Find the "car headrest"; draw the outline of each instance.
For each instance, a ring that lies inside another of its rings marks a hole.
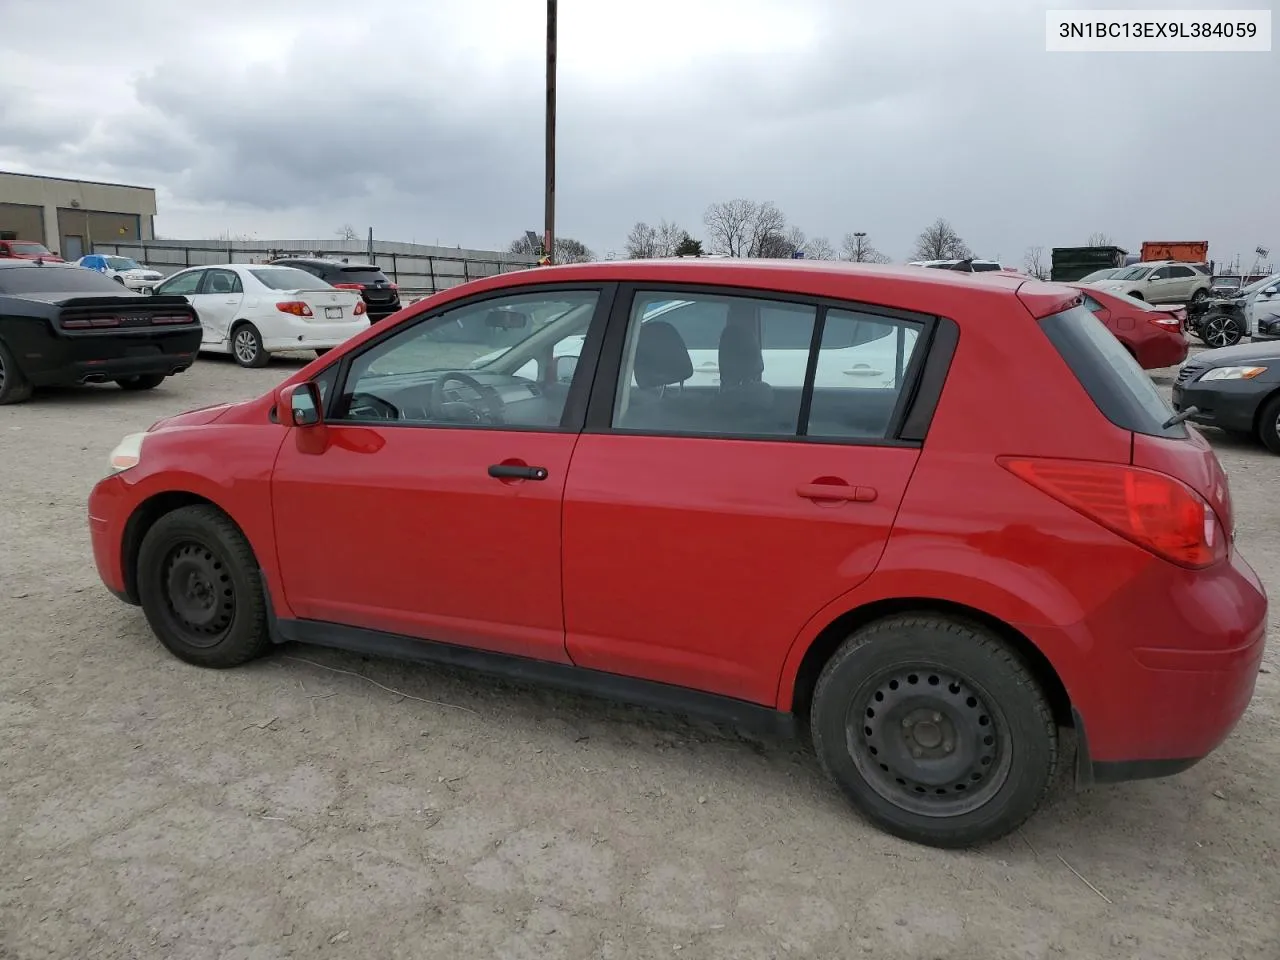
[[[752,327],[730,322],[723,330],[719,341],[718,356],[719,375],[722,386],[733,386],[761,381],[764,368],[764,363],[761,346]]]
[[[640,329],[634,363],[634,374],[639,388],[650,388],[679,384],[690,378],[693,373],[692,361],[686,345],[676,328],[668,322],[659,320],[644,322]]]

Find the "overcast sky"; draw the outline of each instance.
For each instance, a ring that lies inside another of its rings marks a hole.
[[[1027,245],[1072,245],[1100,230],[1134,251],[1143,239],[1207,239],[1219,261],[1262,244],[1280,253],[1280,54],[1049,54],[1044,51],[1046,8],[1138,6],[1129,3],[999,0],[874,3],[860,0],[560,0],[558,228],[601,253],[618,249],[635,220],[673,219],[700,237],[706,204],[736,197],[773,201],[810,236],[862,230],[893,259],[906,259],[918,232],[939,215],[948,218],[977,254],[1019,263]],[[159,189],[158,233],[171,237],[330,238],[344,222],[384,238],[492,249],[542,224],[545,4],[538,0],[222,0],[217,4],[152,0],[0,0],[0,169],[151,185]],[[1164,3],[1160,7],[1273,6],[1275,1]]]

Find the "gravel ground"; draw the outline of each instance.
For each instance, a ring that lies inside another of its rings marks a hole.
[[[714,957],[1037,958],[1268,958],[1280,957],[1280,827],[1274,797],[1280,779],[1279,658],[1271,654],[1250,711],[1224,748],[1180,777],[1075,793],[1063,786],[1023,831],[979,852],[941,853],[880,835],[850,812],[798,744],[750,741],[717,727],[468,675],[315,649],[291,648],[236,672],[204,671],[181,664],[158,647],[138,610],[115,601],[101,586],[91,563],[84,502],[118,436],[188,407],[261,393],[297,364],[284,360],[257,372],[204,360],[151,394],[127,395],[108,387],[51,393],[0,411],[0,518],[0,631],[8,664],[0,679],[0,950],[3,958],[534,958]],[[1232,480],[1242,549],[1274,591],[1280,562],[1280,458],[1212,433]]]

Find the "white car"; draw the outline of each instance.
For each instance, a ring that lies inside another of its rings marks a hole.
[[[834,385],[884,389],[895,386],[899,375],[898,364],[910,360],[917,334],[914,329],[857,320],[842,325],[830,324],[819,352],[815,381],[819,386]],[[684,383],[689,386],[719,386],[719,341],[727,323],[726,308],[722,298],[711,300],[662,300],[644,307],[643,324],[659,320],[670,323],[678,332],[689,352],[694,374]],[[764,367],[762,378],[765,383],[804,383],[810,349],[811,325],[805,317],[787,315],[793,312],[781,307],[761,307],[759,318],[759,337]],[[553,356],[578,358],[585,340],[582,336],[569,336],[555,344]],[[514,374],[531,380],[537,377],[536,363],[532,361]],[[480,368],[506,351],[498,350],[477,358],[470,366]]]
[[[156,295],[182,295],[194,306],[203,326],[202,352],[229,354],[243,367],[265,367],[271,353],[307,350],[323,353],[369,327],[369,319],[359,292],[337,289],[313,275],[293,267],[249,264],[229,264],[188,268],[173,275],[153,289]]]
[[[88,254],[76,261],[77,265],[103,274],[116,280],[129,289],[147,293],[164,278],[164,274],[150,267],[145,266],[128,257],[98,254]]]
[[[955,270],[961,272],[1000,272],[1006,269],[999,261],[980,259],[943,259],[941,260],[933,260],[911,261],[906,265],[938,269]]]
[[[1212,280],[1207,269],[1193,264],[1170,261],[1155,261],[1136,264],[1121,270],[1110,278],[1088,284],[1101,290],[1114,294],[1126,295],[1152,303],[1198,303],[1208,296]]]

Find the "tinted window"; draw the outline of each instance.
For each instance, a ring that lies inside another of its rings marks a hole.
[[[1113,423],[1123,429],[1154,436],[1185,437],[1188,433],[1183,425],[1162,426],[1174,414],[1148,376],[1129,353],[1095,316],[1081,305],[1042,320],[1042,328],[1101,412]]]
[[[972,264],[972,272],[985,272],[1000,271],[1002,268],[1000,264],[996,263],[988,263],[976,262]]]
[[[822,438],[878,439],[886,438],[923,324],[845,310],[828,310],[825,316],[821,345],[815,371],[807,435]]]
[[[725,325],[728,307],[723,299],[699,297],[686,300],[661,300],[648,302],[642,309],[645,322],[660,320],[674,327],[681,336],[686,347],[691,350],[718,350],[721,333]]]
[[[125,296],[133,294],[117,282],[99,273],[79,267],[34,266],[0,269],[0,293],[14,294],[39,293],[68,293],[97,294],[111,296]]]
[[[332,289],[330,284],[298,268],[279,266],[270,266],[250,269],[250,274],[267,288],[279,291]]]
[[[140,265],[135,260],[126,257],[112,256],[108,256],[104,258],[110,268],[119,271],[139,269]]]
[[[1160,280],[1169,279],[1172,275],[1172,268],[1168,267],[1162,267],[1154,270],[1150,277],[1151,280]]]
[[[50,255],[50,251],[42,244],[31,242],[25,242],[16,241],[7,243],[7,245],[14,255],[35,256],[46,256]]]
[[[1167,268],[1169,277],[1183,279],[1195,276],[1195,271],[1188,267],[1175,266]]]
[[[208,271],[202,293],[208,294],[236,294],[244,292],[241,279],[234,271],[218,269],[212,269]]]
[[[327,279],[334,283],[352,283],[371,284],[388,282],[386,276],[377,268],[366,266],[344,266],[335,271],[331,271]]]
[[[157,294],[190,296],[195,294],[204,274],[204,270],[196,270],[176,275],[158,286],[156,290]]]

